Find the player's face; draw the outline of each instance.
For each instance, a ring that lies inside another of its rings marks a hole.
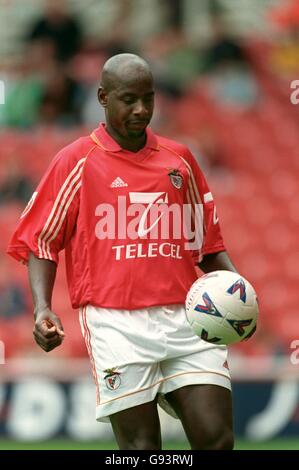
[[[113,130],[115,134],[127,139],[134,139],[142,137],[152,117],[154,106],[154,97],[153,82],[151,76],[140,76],[133,79],[125,80],[117,85],[113,90],[106,94],[102,90],[101,101],[103,105],[103,98],[106,112],[107,127]]]

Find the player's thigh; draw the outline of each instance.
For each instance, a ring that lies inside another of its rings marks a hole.
[[[146,312],[140,312],[135,316],[127,311],[114,311],[88,306],[87,310],[82,308],[80,320],[83,332],[91,359],[97,390],[97,403],[96,414],[97,420],[107,422],[110,416],[125,410],[133,408],[153,401],[158,393],[161,381],[163,377],[159,366],[159,356],[164,351],[157,351],[156,344],[159,338],[152,327],[151,334],[146,334],[146,325],[149,320]],[[143,324],[144,319],[145,327],[142,328]]]
[[[231,391],[227,388],[216,385],[209,385],[197,384],[183,387],[166,394],[167,399],[176,412],[182,423],[187,436],[193,449],[233,449],[233,429],[232,406],[232,400]]]
[[[140,450],[154,450],[161,449],[161,434],[159,417],[157,409],[157,404],[156,400],[141,405],[126,409],[117,413],[110,415],[110,420],[112,425],[113,431],[120,449],[127,450],[139,449]]]

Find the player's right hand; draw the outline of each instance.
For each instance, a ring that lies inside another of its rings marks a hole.
[[[57,315],[49,309],[44,309],[44,310],[35,314],[35,323],[33,331],[33,335],[36,342],[44,351],[48,352],[54,349],[59,346],[62,342],[65,336],[61,322]]]

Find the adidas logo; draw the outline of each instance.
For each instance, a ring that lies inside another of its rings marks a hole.
[[[120,177],[118,177],[111,183],[110,187],[112,188],[119,187],[126,187],[129,185],[123,181]]]

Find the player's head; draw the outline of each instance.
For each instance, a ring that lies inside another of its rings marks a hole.
[[[154,103],[154,98],[153,77],[148,64],[140,57],[136,55],[127,53],[116,55],[107,60],[103,67],[100,86],[98,92],[98,97],[100,102],[105,109],[107,125],[113,132],[124,138],[139,138],[144,134],[145,130],[151,119],[153,113]]]

